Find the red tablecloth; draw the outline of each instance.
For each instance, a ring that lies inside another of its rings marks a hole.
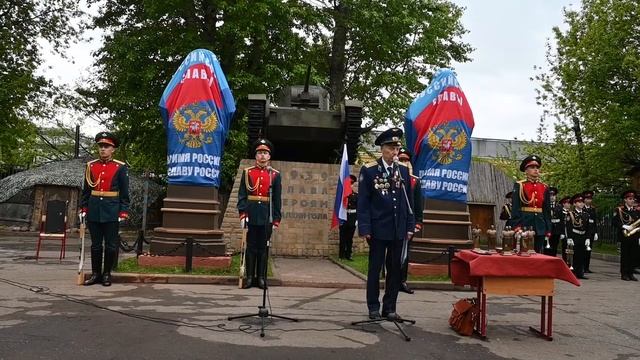
[[[561,258],[549,256],[541,254],[535,254],[527,257],[514,255],[510,256],[505,256],[497,254],[489,255],[484,255],[478,254],[470,250],[462,250],[454,255],[451,265],[451,272],[452,282],[457,285],[466,285],[477,286],[479,277],[487,276],[508,277],[524,277],[551,278],[563,280],[580,287],[580,282],[570,270]]]

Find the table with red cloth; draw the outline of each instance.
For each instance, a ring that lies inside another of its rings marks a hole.
[[[548,340],[552,340],[552,327],[553,297],[555,290],[554,279],[560,279],[580,287],[579,281],[561,258],[538,254],[531,254],[527,256],[491,254],[479,254],[470,250],[462,250],[455,254],[451,263],[451,280],[456,285],[468,285],[476,288],[479,311],[479,316],[477,317],[475,329],[482,338],[486,338],[487,312],[487,295],[541,296],[541,315],[540,330],[530,327],[532,331]]]

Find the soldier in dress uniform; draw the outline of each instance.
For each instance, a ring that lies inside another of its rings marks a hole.
[[[408,196],[413,196],[413,210],[415,222],[414,234],[420,231],[422,227],[423,215],[423,198],[419,178],[413,174],[413,171],[411,163],[411,153],[404,148],[400,148],[398,157],[400,162],[408,167],[411,178],[410,184],[410,188],[407,189]],[[409,255],[402,265],[402,280],[400,290],[408,294],[412,294],[415,292],[407,284],[409,260]],[[409,253],[411,246],[413,237],[409,238],[407,253]]]
[[[359,177],[359,192],[357,212],[359,235],[365,239],[370,247],[367,286],[367,303],[370,319],[380,319],[379,282],[379,276],[384,261],[386,265],[386,282],[381,314],[389,319],[397,319],[396,306],[397,297],[401,282],[401,261],[404,239],[412,236],[415,226],[415,218],[410,214],[410,210],[413,206],[411,196],[408,205],[403,193],[402,180],[410,179],[409,170],[405,165],[393,161],[397,157],[401,144],[402,130],[398,128],[391,128],[380,134],[374,142],[381,147],[382,157],[362,166]]]
[[[598,239],[597,214],[596,209],[593,205],[593,201],[594,191],[589,190],[582,193],[585,201],[585,205],[584,209],[589,215],[589,228],[587,238],[591,240],[592,246]],[[590,269],[591,250],[587,250],[585,258],[585,273],[593,273]]]
[[[632,190],[627,190],[622,195],[624,200],[624,204],[616,208],[612,218],[613,226],[618,230],[618,241],[620,241],[620,267],[621,279],[627,281],[638,281],[634,274],[634,270],[640,249],[639,241],[640,237],[640,231],[636,231],[633,235],[625,236],[625,231],[628,232],[639,226],[634,223],[640,219],[640,212],[636,206],[635,199],[636,193]]]
[[[570,216],[569,214],[571,210],[571,197],[565,195],[559,202],[561,209],[560,215],[561,223],[561,229],[562,233],[560,234],[562,257],[566,264],[568,260],[567,253],[567,226],[570,220]]]
[[[504,220],[505,222],[505,226],[511,226],[512,208],[512,199],[513,191],[509,191],[505,196],[505,203],[502,208],[500,215],[500,220]]]
[[[113,153],[120,143],[114,133],[106,132],[100,132],[94,137],[99,149],[99,159],[88,162],[85,169],[80,216],[86,219],[91,238],[91,257],[92,273],[89,279],[84,282],[85,287],[101,282],[104,286],[111,286],[111,271],[116,259],[118,241],[119,222],[128,217],[129,203],[129,181],[127,165],[123,162],[113,159]],[[104,269],[103,266],[103,247],[104,249]]]
[[[254,165],[243,169],[238,195],[238,201],[237,205],[242,227],[248,226],[247,237],[247,246],[245,256],[245,267],[246,279],[243,288],[250,288],[256,285],[263,290],[266,285],[266,274],[267,260],[266,245],[272,234],[272,230],[277,230],[281,220],[281,174],[270,166],[270,162],[273,146],[271,142],[266,139],[259,139],[252,146],[256,161]]]
[[[552,256],[556,256],[558,244],[560,243],[560,238],[564,231],[564,225],[562,221],[562,205],[556,201],[558,190],[556,187],[549,187],[550,200],[551,218],[551,222],[552,228],[551,235],[549,241],[550,248],[546,248],[545,244],[544,254]]]
[[[545,241],[545,238],[550,238],[551,234],[551,222],[550,197],[547,185],[540,181],[540,168],[542,164],[541,158],[535,155],[529,155],[520,163],[520,171],[524,172],[526,176],[525,180],[517,181],[514,185],[513,196],[512,219],[512,225],[517,233],[529,227],[535,231],[534,248],[537,253],[542,253]]]
[[[339,258],[343,259],[352,260],[352,251],[353,237],[356,229],[357,215],[357,199],[358,195],[357,184],[357,177],[353,175],[350,175],[350,179],[352,192],[347,198],[347,220],[339,226],[340,235],[339,246]]]
[[[589,279],[584,276],[584,264],[586,253],[586,249],[590,244],[590,240],[587,238],[589,226],[589,215],[584,209],[584,199],[581,193],[573,196],[571,200],[574,209],[569,214],[569,220],[567,224],[568,236],[568,243],[569,245],[573,244],[574,253],[573,258],[573,271],[577,278],[582,279]]]

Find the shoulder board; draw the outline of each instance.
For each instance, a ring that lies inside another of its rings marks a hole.
[[[126,165],[126,164],[125,162],[113,159],[114,162],[121,165]]]
[[[412,174],[410,174],[411,177],[417,179],[421,179],[419,177]]]
[[[400,162],[397,163],[400,165],[405,167],[409,167],[404,163]]]
[[[87,164],[91,164],[96,162],[100,160],[98,159],[93,159],[95,160],[88,161]]]
[[[527,182],[527,180],[520,180],[516,181],[516,183],[520,184],[524,184],[522,183]]]
[[[272,171],[273,172],[277,174],[281,173],[277,170],[273,168],[271,169]]]
[[[369,168],[373,167],[378,165],[377,161],[371,161],[373,162],[366,163],[364,166],[364,167]]]
[[[248,167],[247,167],[243,170],[247,171],[255,167],[256,166],[250,166]]]

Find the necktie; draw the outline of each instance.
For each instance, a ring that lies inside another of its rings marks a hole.
[[[392,167],[388,167],[387,170],[389,175],[392,175]]]

